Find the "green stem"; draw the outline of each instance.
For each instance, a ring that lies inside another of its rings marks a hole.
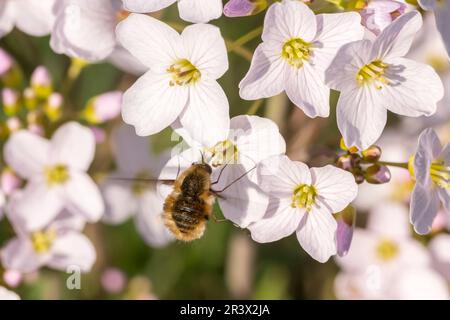
[[[237,49],[235,48],[241,47],[245,44],[262,34],[263,27],[261,26],[252,30],[235,41],[231,43],[228,47],[228,52],[232,52]]]
[[[391,166],[396,167],[403,168],[408,170],[408,163],[389,162],[385,161],[378,161],[377,163],[381,165],[387,166]]]
[[[247,113],[247,115],[254,115],[258,112],[259,108],[263,105],[264,99],[259,99],[252,103],[252,104],[249,109]]]

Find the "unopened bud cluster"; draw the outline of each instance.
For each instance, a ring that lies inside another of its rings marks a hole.
[[[381,148],[375,145],[370,146],[367,150],[360,151],[354,147],[348,148],[341,139],[341,148],[345,153],[339,156],[335,162],[338,167],[350,172],[354,175],[356,183],[360,184],[365,181],[372,184],[383,184],[389,182],[391,178],[391,173],[387,166],[383,165],[379,161],[382,153]]]

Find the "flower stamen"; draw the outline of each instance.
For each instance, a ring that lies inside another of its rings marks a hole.
[[[396,243],[389,239],[384,239],[382,240],[381,240],[376,248],[376,252],[379,259],[383,261],[388,261],[393,259],[398,255],[399,251],[398,245]]]
[[[446,164],[442,161],[440,160],[436,160],[431,163],[430,168],[430,175],[432,180],[438,187],[446,189],[446,188],[450,188],[450,167],[445,165]]]
[[[211,153],[211,166],[216,167],[226,164],[237,164],[238,159],[239,155],[238,149],[235,143],[228,139],[223,141],[219,142],[211,148],[207,148],[206,151]]]
[[[370,63],[365,65],[358,71],[357,76],[357,80],[360,85],[370,84],[374,83],[377,90],[381,90],[383,85],[389,85],[390,81],[384,76],[385,72],[389,65],[385,63],[380,60],[375,60]]]
[[[283,46],[281,55],[290,65],[296,68],[301,68],[305,61],[309,60],[311,53],[311,43],[309,43],[300,38],[293,38],[286,42]]]
[[[317,192],[314,186],[311,185],[301,184],[294,189],[291,206],[295,208],[305,208],[307,212],[311,211],[312,207],[315,203]]]
[[[50,167],[46,167],[44,170],[45,178],[46,176],[47,185],[50,186],[61,184],[64,184],[69,178],[69,172],[66,166],[62,164],[58,164]]]
[[[170,80],[169,85],[171,86],[180,85],[178,86],[194,84],[201,78],[201,73],[189,60],[185,59],[179,59],[166,70],[172,75],[172,79]]]
[[[56,232],[52,229],[48,229],[50,230],[42,231],[37,231],[32,233],[31,236],[31,240],[34,251],[39,254],[45,253],[49,251],[56,237]]]

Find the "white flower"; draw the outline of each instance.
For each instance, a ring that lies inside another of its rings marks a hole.
[[[447,51],[447,54],[450,55],[450,26],[449,22],[450,18],[450,4],[448,1],[432,0],[419,0],[418,2],[421,7],[425,10],[433,11],[436,20],[436,24],[441,36]]]
[[[411,198],[410,211],[411,222],[414,226],[415,231],[420,234],[425,234],[430,231],[434,219],[438,211],[441,201],[446,211],[450,213],[450,185],[449,181],[450,177],[450,145],[448,142],[443,148],[436,133],[431,129],[426,129],[420,134],[417,150],[414,156],[413,163],[413,168],[409,169],[413,171],[416,181]]]
[[[360,16],[355,12],[346,13],[314,15],[313,11],[300,1],[285,1],[281,3],[274,3],[269,9],[265,18],[262,38],[263,42],[256,48],[249,71],[239,85],[241,98],[248,100],[254,100],[274,96],[285,90],[291,101],[300,108],[310,117],[321,116],[326,118],[329,114],[329,97],[330,91],[324,82],[324,73],[340,47],[349,42],[362,39],[363,33],[363,28],[360,23]]]
[[[356,228],[354,232],[352,245],[347,256],[336,260],[342,271],[335,280],[335,290],[338,298],[343,299],[448,299],[448,292],[444,279],[431,269],[431,258],[426,248],[412,237],[409,226],[407,209],[404,205],[392,202],[386,202],[378,205],[370,213],[366,229]]]
[[[284,154],[286,149],[285,143],[276,124],[270,120],[256,116],[249,116],[241,115],[231,119],[228,136],[224,141],[219,141],[211,148],[205,147],[192,139],[184,129],[178,127],[176,130],[192,148],[172,157],[161,172],[159,179],[175,179],[179,167],[181,172],[189,167],[193,163],[200,163],[204,161],[210,164],[213,170],[211,177],[213,184],[210,189],[219,192],[218,202],[224,216],[244,229],[252,222],[260,219],[266,210],[268,202],[268,197],[258,186],[256,174],[256,165],[261,161],[275,155]],[[162,195],[166,197],[170,192],[172,187],[162,184],[159,188]]]
[[[24,225],[27,230],[39,229],[47,224],[52,220],[65,208],[75,214],[80,214],[92,223],[99,220],[104,210],[104,205],[98,188],[94,182],[86,173],[93,159],[95,150],[95,141],[92,131],[74,122],[70,122],[61,126],[54,134],[50,141],[25,130],[18,131],[11,136],[7,142],[4,149],[6,162],[22,177],[28,180],[22,199],[15,208],[17,215],[25,219]]]
[[[124,10],[122,6],[122,0],[66,0],[57,3],[55,7],[56,17],[55,25],[53,29],[50,43],[53,50],[58,53],[63,53],[71,57],[77,57],[92,62],[96,62],[107,58],[114,64],[123,70],[140,76],[146,70],[144,66],[137,61],[131,54],[120,46],[117,42],[115,33],[115,29],[118,23],[126,17],[129,13]]]
[[[33,0],[2,0],[0,4],[0,37],[1,37],[9,33],[15,25],[20,30],[32,36],[44,36],[50,33],[54,23],[55,18],[53,12],[53,8],[56,1],[54,0],[41,0],[37,1]]]
[[[112,142],[112,147],[118,168],[118,170],[111,175],[102,186],[102,192],[105,200],[106,208],[103,219],[106,223],[115,224],[119,224],[134,216],[137,229],[148,245],[155,247],[161,247],[169,243],[173,238],[164,225],[162,218],[163,206],[164,199],[156,191],[153,185],[146,182],[137,180],[129,182],[125,181],[114,180],[114,178],[139,179],[148,179],[157,177],[162,166],[162,159],[157,159],[149,150],[150,145],[148,139],[136,136],[132,127],[124,125],[113,131]]]
[[[341,92],[337,107],[337,120],[339,129],[344,138],[346,145],[365,149],[375,142],[380,136],[385,126],[387,117],[387,109],[400,115],[416,117],[423,115],[429,116],[436,111],[436,104],[443,96],[443,86],[439,77],[431,67],[402,57],[408,52],[415,35],[422,25],[422,20],[420,15],[416,10],[403,15],[390,24],[374,41],[364,40],[353,42],[342,47],[326,72],[326,83],[332,88]]]
[[[386,202],[378,205],[371,211],[366,229],[356,228],[354,231],[352,245],[346,257],[336,259],[337,263],[347,272],[365,272],[370,268],[377,265],[381,272],[388,274],[396,271],[404,267],[428,266],[430,262],[430,258],[425,248],[418,242],[411,237],[408,220],[408,213],[405,206],[392,202]]]
[[[95,250],[89,239],[81,233],[85,223],[82,218],[69,213],[66,210],[57,216],[54,221],[38,230],[30,231],[27,229],[26,220],[16,211],[23,199],[24,194],[20,192],[16,192],[13,196],[9,206],[7,215],[15,230],[17,237],[7,242],[2,249],[0,254],[1,262],[6,269],[16,270],[25,273],[33,272],[44,266],[63,271],[70,266],[78,266],[82,272],[89,272],[95,262],[96,256]]]
[[[229,124],[229,107],[226,95],[216,80],[222,76],[228,68],[228,63],[225,43],[218,28],[212,25],[202,24],[191,25],[185,28],[181,35],[167,25],[151,17],[138,14],[132,14],[117,26],[117,36],[122,45],[150,69],[124,94],[122,113],[123,119],[126,123],[135,126],[137,134],[143,136],[158,133],[179,118],[182,125],[196,140],[208,145],[225,139]]]
[[[9,290],[4,287],[0,286],[0,300],[20,300],[20,297],[14,292]]]
[[[218,18],[222,15],[222,0],[149,0],[124,0],[124,7],[129,11],[139,13],[146,13],[158,11],[169,6],[175,2],[178,2],[178,7],[180,18],[188,22],[199,23],[205,23]]]
[[[332,214],[343,210],[357,195],[357,186],[352,174],[348,172],[330,165],[319,168],[309,168],[302,162],[292,161],[286,156],[275,156],[261,162],[258,167],[259,186],[271,196],[268,208],[263,219],[249,225],[252,238],[258,242],[270,242],[279,240],[296,232],[299,243],[306,252],[319,262],[326,262],[330,256],[336,254],[336,235],[337,223]]]
[[[382,274],[376,267],[364,273],[344,272],[339,273],[335,279],[335,293],[338,299],[344,300],[367,299],[412,300],[445,300],[449,299],[449,294],[446,281],[437,272],[430,268],[426,267],[414,267],[410,268],[405,268],[401,270],[387,281],[384,282],[385,286],[380,287],[379,281]]]
[[[438,234],[432,238],[429,244],[429,248],[432,258],[434,268],[441,273],[441,275],[445,277],[449,282],[450,278],[450,235],[446,234]]]

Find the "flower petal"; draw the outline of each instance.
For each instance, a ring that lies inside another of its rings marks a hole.
[[[166,24],[156,19],[146,15],[138,14],[131,14],[130,16],[117,25],[116,31],[117,39],[123,47],[129,51],[134,56],[143,64],[154,71],[159,72],[164,72],[178,57],[178,49],[181,45],[181,40],[179,35],[176,31]]]
[[[255,50],[249,70],[239,84],[240,91],[239,92],[241,98],[248,100],[253,100],[270,97],[280,94],[284,89],[284,72],[287,67],[285,62],[281,60],[279,51],[278,51],[271,46],[265,43],[261,43]]]
[[[59,3],[56,9],[57,15],[51,41],[51,46],[53,50],[59,53],[64,53],[70,56],[77,57],[90,61],[98,61],[104,59],[113,51],[116,45],[115,29],[116,23],[115,17],[116,13],[116,9],[111,1],[100,3],[97,1],[91,1],[88,3],[82,0],[71,0]]]
[[[329,100],[330,90],[324,83],[324,79],[323,72],[314,68],[313,66],[306,62],[301,68],[290,67],[285,76],[286,92],[291,101],[298,107],[305,112],[306,115],[313,118],[318,116],[323,117],[329,117]]]
[[[400,239],[410,238],[411,233],[410,230],[410,225],[408,219],[408,209],[402,204],[394,202],[381,202],[374,207],[371,211],[367,225],[367,229],[377,233],[377,234],[391,238]]]
[[[436,104],[444,97],[444,88],[440,78],[432,67],[407,59],[399,58],[389,59],[389,67],[386,73],[386,77],[392,83],[383,87],[379,92],[382,98],[386,102],[388,110],[401,115],[415,117],[423,115],[430,116],[436,112]]]
[[[51,147],[49,161],[53,164],[64,164],[76,170],[87,171],[95,155],[95,138],[92,132],[89,128],[82,126],[76,122],[70,122],[59,127],[52,137],[51,142]]]
[[[165,226],[162,218],[164,198],[160,197],[155,191],[150,191],[143,194],[139,202],[139,207],[137,215],[135,217],[135,223],[138,231],[145,241],[149,246],[158,248],[166,246],[169,243],[175,239]]]
[[[230,120],[229,117],[229,106],[227,97],[219,84],[214,80],[210,81],[202,81],[190,87],[189,94],[189,102],[185,109],[180,116],[180,120],[182,125],[190,134],[193,139],[201,143],[205,146],[212,146],[218,142],[226,139],[228,134]]]
[[[324,72],[336,55],[337,51],[345,44],[353,41],[362,40],[364,33],[364,28],[361,24],[361,16],[355,12],[347,12],[343,13],[323,14],[317,15],[317,33],[314,40],[314,54],[313,59],[315,67],[323,72]]]
[[[16,8],[16,24],[17,28],[26,33],[33,36],[43,36],[47,35],[51,32],[55,18],[53,11],[53,7],[55,3],[55,0],[42,0],[38,2],[34,1],[12,1]]]
[[[307,7],[304,3],[297,1],[284,1],[281,3],[275,3],[268,8],[264,22],[264,28],[262,38],[264,42],[268,42],[283,43],[292,38],[300,38],[305,41],[308,42],[312,41],[317,31],[317,27],[316,18],[312,10]]]
[[[224,40],[220,32],[220,29],[214,26],[207,24],[195,24],[189,26],[184,29],[181,35],[181,38],[186,51],[187,57],[192,64],[201,72],[202,80],[205,76],[209,79],[219,79],[228,69],[228,60],[227,51]],[[202,6],[206,7],[205,2],[200,0]],[[185,0],[179,2],[179,5],[184,2],[188,2]],[[207,2],[214,2],[215,0]],[[190,10],[194,11],[191,7]]]
[[[131,12],[144,13],[158,11],[169,6],[173,3],[177,1],[175,0],[154,0],[150,1],[146,0],[123,0],[124,9]]]
[[[337,119],[338,127],[344,139],[347,146],[355,146],[362,150],[366,149],[376,141],[380,136],[385,126],[387,119],[387,111],[380,103],[380,99],[378,94],[373,87],[366,86],[361,88],[357,88],[347,92],[341,92],[338,102],[337,109]]]
[[[411,222],[414,226],[415,231],[420,234],[426,234],[430,232],[433,221],[437,214],[439,207],[439,201],[438,194],[432,190],[423,186],[417,183],[414,188],[413,192],[411,196],[410,211],[410,216]]]
[[[58,236],[53,243],[51,250],[51,256],[47,264],[49,267],[66,272],[68,267],[78,267],[83,272],[88,272],[91,270],[96,258],[96,254],[95,249],[90,240],[83,234],[73,231],[68,231]]]
[[[66,206],[69,210],[83,215],[86,219],[88,221],[92,223],[98,221],[104,213],[104,205],[102,197],[97,185],[94,182],[88,175],[84,173],[70,172],[70,179],[64,186],[66,201],[67,201]]]
[[[311,184],[311,174],[309,169],[306,164],[296,161],[291,161],[286,155],[282,155],[278,156],[274,156],[260,162],[257,169],[259,185],[264,191],[277,198],[285,198],[291,200],[295,187],[300,184]]]
[[[6,163],[10,166],[22,177],[28,179],[36,175],[41,174],[45,165],[48,161],[49,147],[49,141],[26,130],[22,130],[13,134],[8,140],[4,148],[4,154]]]
[[[318,196],[318,200],[320,200],[320,204],[324,204],[333,214],[343,210],[356,198],[358,189],[357,185],[353,176],[350,172],[343,170],[331,165],[319,168],[311,168],[312,182],[317,191]]]
[[[450,6],[448,2],[444,2],[444,3],[439,2],[437,10],[434,11],[436,20],[436,25],[442,38],[444,44],[448,55],[450,56],[450,27],[449,22],[450,10]]]
[[[28,231],[32,231],[41,229],[46,226],[60,213],[64,206],[63,200],[61,196],[61,189],[58,187],[51,187],[49,188],[43,180],[35,180],[28,183],[20,197],[14,197],[11,201],[9,215],[14,216],[14,220],[20,224],[19,228]]]
[[[134,85],[126,91],[123,98],[122,115],[124,122],[134,126],[138,135],[143,136],[151,135],[159,132],[170,125],[178,117],[188,101],[188,88],[176,85],[170,87],[169,83],[172,79],[166,74],[157,74],[149,71],[136,81]]]
[[[205,23],[211,20],[219,18],[222,14],[222,10],[223,8],[222,4],[222,0],[211,0],[207,1],[199,0],[178,0],[178,6],[180,18],[186,21],[194,23]]]
[[[1,249],[0,256],[3,267],[6,269],[19,271],[23,273],[28,273],[33,272],[39,269],[44,263],[45,258],[38,256],[35,252],[32,246],[31,242],[26,239],[19,238],[15,238],[6,243],[6,245]]]
[[[109,224],[120,224],[124,222],[137,212],[137,201],[131,192],[131,187],[128,183],[124,182],[125,183],[106,182],[101,188],[102,192],[105,202],[105,213],[102,220]]]
[[[320,210],[314,209],[303,216],[303,218],[296,232],[298,241],[303,249],[314,259],[322,263],[326,262],[333,255],[337,254],[336,241],[336,237],[337,223],[330,212],[327,210],[322,209]]]
[[[414,175],[417,183],[423,186],[428,186],[431,184],[430,167],[432,161],[437,158],[441,154],[442,148],[439,138],[433,129],[430,128],[423,130],[418,139],[418,144],[416,152],[414,156]]]
[[[385,28],[375,41],[373,47],[373,51],[379,59],[383,60],[390,58],[401,57],[406,55],[410,48],[414,37],[422,26],[422,19],[421,14],[417,11],[412,11],[404,14],[392,22],[389,26]]]
[[[0,5],[0,37],[2,37],[10,32],[14,27],[15,7],[13,6],[13,2],[9,1],[3,1]]]
[[[250,224],[248,227],[251,233],[252,239],[257,242],[264,243],[277,241],[292,234],[299,226],[300,222],[305,214],[304,210],[291,207],[290,202],[286,201],[281,201],[277,199],[271,199],[266,212],[266,217],[256,222]]]

